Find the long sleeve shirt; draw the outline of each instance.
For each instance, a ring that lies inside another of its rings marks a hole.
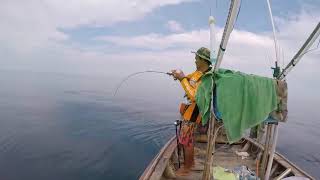
[[[184,79],[181,80],[181,84],[184,90],[185,90],[186,96],[188,99],[190,104],[183,114],[183,119],[185,120],[189,120],[196,121],[196,123],[200,123],[201,119],[201,114],[200,116],[199,111],[195,101],[195,98],[197,90],[198,87],[201,82],[201,78],[203,74],[201,71],[196,71],[191,74],[187,75]]]
[[[195,103],[195,97],[197,89],[201,81],[201,78],[203,74],[201,71],[196,71],[188,75],[180,82],[185,92],[187,97],[190,101],[191,103]]]

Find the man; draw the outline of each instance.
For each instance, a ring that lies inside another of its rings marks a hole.
[[[209,71],[211,68],[210,54],[210,50],[204,47],[202,47],[195,52],[191,53],[195,53],[195,57],[196,71],[186,76],[184,74],[181,70],[173,70],[171,71],[174,78],[179,80],[182,86],[185,91],[187,99],[189,101],[187,105],[183,105],[180,107],[180,111],[183,118],[181,129],[179,133],[179,143],[183,145],[184,151],[184,166],[177,171],[177,175],[187,175],[190,171],[191,168],[194,164],[194,129],[197,127],[204,128],[201,124],[201,116],[198,108],[196,104],[195,99],[196,92],[198,87],[201,82],[202,75]]]

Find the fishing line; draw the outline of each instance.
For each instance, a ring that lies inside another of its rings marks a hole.
[[[147,71],[136,72],[129,75],[122,80],[117,87],[114,93],[114,95],[115,97],[119,89],[122,85],[122,84],[128,80],[130,78],[139,74],[147,73],[151,73],[164,74],[171,76],[173,74],[169,72],[155,71],[151,70],[147,70]]]

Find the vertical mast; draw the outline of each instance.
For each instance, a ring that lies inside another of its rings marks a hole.
[[[273,35],[275,47],[276,60],[276,64],[279,65],[279,54],[277,40],[275,32],[275,28],[274,23],[272,11],[271,9],[270,0],[267,0],[267,1],[269,12],[270,17],[273,30]]]
[[[274,123],[276,124],[268,124],[268,126],[270,126],[273,128],[272,141],[271,145],[272,143],[271,151],[269,157],[267,168],[265,172],[264,180],[269,180],[271,169],[273,162],[274,155],[277,143],[278,135],[278,123]],[[273,31],[273,36],[275,48],[275,52],[276,58],[275,63],[275,67],[271,69],[274,69],[273,75],[274,79],[278,77],[280,72],[279,61],[279,53],[276,35],[275,30],[274,22],[273,18],[272,11],[270,3],[270,0],[267,0],[268,8],[271,22]],[[269,150],[270,149],[265,149],[264,152],[265,150],[268,155]]]
[[[241,1],[239,0],[232,0],[230,5],[229,12],[222,39],[220,44],[217,58],[215,63],[214,70],[215,71],[217,71],[221,63],[224,53],[226,47],[231,33],[233,29],[238,14]],[[215,118],[211,115],[209,123],[209,134],[207,146],[206,157],[202,179],[203,180],[209,180],[211,175],[210,170],[212,163],[212,155],[215,143],[214,140],[214,128]],[[214,60],[215,56],[214,49],[215,44],[214,23],[214,19],[211,15],[209,18],[210,30],[210,47],[211,51],[210,58],[211,60]],[[214,63],[213,61],[211,62]]]
[[[224,30],[218,53],[216,63],[214,67],[214,71],[217,71],[219,68],[222,61],[223,56],[226,49],[226,47],[235,23],[237,19],[237,17],[239,10],[241,2],[240,0],[232,0],[231,3],[227,20]]]

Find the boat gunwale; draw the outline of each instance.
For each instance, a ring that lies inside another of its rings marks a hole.
[[[175,143],[175,145],[174,149],[176,149],[177,146],[175,142],[174,141],[176,140],[176,136],[174,136],[170,139],[169,139],[167,143],[161,148],[159,152],[153,159],[149,164],[140,177],[139,180],[148,180],[152,175],[156,167],[159,163],[160,160],[164,154],[168,149],[169,146],[173,143]]]
[[[286,166],[282,163],[278,161],[280,160],[276,159],[278,158],[282,159],[291,166],[295,168],[296,170],[300,171],[300,173],[306,176],[312,180],[316,180],[313,176],[309,175],[306,171],[303,170],[291,161],[289,160],[283,155],[277,151],[275,153],[274,161],[275,161],[285,167]],[[264,146],[260,143],[249,137],[244,137],[244,139],[245,139],[251,143],[252,143],[257,146],[264,151]]]

